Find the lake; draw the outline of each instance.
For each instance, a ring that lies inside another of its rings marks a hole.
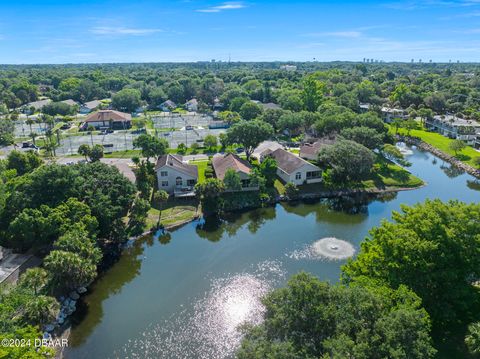
[[[419,189],[375,198],[349,198],[317,201],[293,205],[284,203],[268,208],[232,215],[223,220],[201,221],[194,222],[170,233],[144,239],[127,248],[119,261],[93,284],[76,314],[70,340],[70,346],[64,355],[69,359],[84,358],[207,358],[216,359],[231,358],[241,340],[241,334],[237,328],[242,322],[260,323],[263,311],[260,298],[271,289],[283,285],[291,275],[303,270],[333,283],[338,281],[341,266],[345,261],[319,259],[308,251],[313,242],[325,237],[335,237],[349,242],[357,250],[370,229],[391,216],[391,212],[400,209],[401,204],[411,205],[429,198],[452,199],[469,202],[480,202],[480,183],[471,176],[460,172],[432,154],[414,149],[408,159],[413,165],[408,169],[426,182],[426,186]]]

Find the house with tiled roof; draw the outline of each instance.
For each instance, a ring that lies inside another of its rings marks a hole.
[[[91,126],[98,130],[107,129],[119,130],[131,128],[131,115],[127,113],[122,112],[113,110],[101,110],[87,116],[83,123],[80,127],[81,130],[85,130]]]
[[[186,197],[195,196],[194,187],[198,180],[198,170],[197,166],[188,164],[181,155],[166,154],[158,158],[155,167],[158,183],[158,188],[176,197]]]
[[[239,176],[241,181],[241,191],[254,191],[259,189],[258,184],[252,184],[251,177],[252,167],[249,162],[241,158],[234,154],[216,154],[212,159],[212,165],[215,173],[215,177],[223,181],[228,170],[232,170],[236,172]]]

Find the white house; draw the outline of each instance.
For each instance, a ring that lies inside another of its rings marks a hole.
[[[293,183],[296,185],[308,184],[313,183],[317,183],[322,181],[322,172],[320,168],[301,158],[283,149],[280,148],[268,154],[276,160],[277,164],[277,175],[286,183]]]
[[[286,64],[288,65],[284,65],[280,66],[280,69],[290,72],[295,72],[297,70],[297,66],[293,65],[292,65]]]
[[[428,129],[439,133],[446,137],[462,140],[469,145],[474,145],[478,134],[480,134],[480,123],[473,120],[469,120],[450,115],[446,115],[444,116],[435,116],[431,119],[426,119],[426,126]]]
[[[264,141],[257,146],[252,154],[252,157],[256,159],[260,162],[261,162],[264,156],[278,149],[282,149],[284,148],[282,145],[277,142],[273,141]]]
[[[242,159],[234,154],[228,154],[224,155],[220,154],[216,154],[212,159],[212,165],[215,172],[216,178],[217,178],[223,181],[228,170],[234,170],[239,176],[241,181],[242,187],[239,191],[254,191],[259,189],[259,186],[252,183],[250,176],[252,167],[248,161]]]
[[[101,102],[97,100],[93,100],[85,103],[80,106],[79,111],[82,114],[86,114],[91,112],[97,108],[101,105]]]
[[[382,117],[383,121],[387,123],[391,123],[395,118],[399,118],[403,120],[405,120],[409,118],[407,111],[403,109],[397,108],[382,107],[381,110]]]
[[[176,109],[177,105],[172,101],[171,100],[167,100],[160,105],[159,106],[160,109],[165,112],[169,112],[175,109]]]
[[[177,197],[187,197],[194,196],[194,187],[198,179],[198,166],[190,165],[183,161],[182,156],[176,155],[168,154],[159,157],[156,164],[155,169],[158,181],[158,186],[160,190],[163,190]]]
[[[41,100],[33,102],[27,103],[26,105],[22,106],[22,112],[29,115],[34,113],[35,112],[39,111],[45,106],[51,102],[53,101],[49,99],[43,99],[45,100]],[[32,110],[33,108],[33,112]]]
[[[185,105],[186,110],[190,112],[197,112],[198,110],[198,102],[195,98],[186,102]]]

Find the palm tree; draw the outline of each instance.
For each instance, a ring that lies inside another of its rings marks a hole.
[[[403,127],[403,120],[399,118],[394,118],[392,121],[392,125],[395,129],[395,135],[399,134],[398,133],[398,129],[402,127]]]
[[[19,285],[33,290],[35,295],[39,294],[39,291],[48,283],[49,277],[48,272],[42,268],[37,267],[35,268],[31,268],[27,269],[25,273],[21,276]]]
[[[42,326],[54,320],[57,316],[61,307],[55,298],[43,295],[41,295],[34,298],[34,299],[27,303],[24,309],[24,319],[29,323]]]
[[[29,135],[30,138],[31,136],[33,144],[36,145],[36,140],[37,134],[33,132],[32,131]]]
[[[48,152],[49,152],[51,156],[56,157],[56,152],[55,150],[57,146],[57,144],[53,139],[53,133],[51,129],[49,127],[46,132],[46,138],[48,139],[48,143],[46,144],[46,148]]]
[[[158,218],[157,227],[161,226],[160,225],[161,219],[161,215],[163,203],[167,201],[169,196],[167,192],[162,190],[158,191],[157,190],[154,194],[154,200],[159,203],[159,214]]]
[[[89,156],[91,150],[89,145],[85,144],[83,144],[79,146],[78,151],[79,154],[84,156],[85,157],[85,161],[87,161],[87,157]]]
[[[91,125],[90,124],[87,128],[87,131],[89,131],[91,138],[91,142],[92,146],[94,145],[93,140],[93,132],[95,129],[96,128]]]
[[[35,121],[27,116],[26,124],[29,125],[30,130],[31,134],[33,132],[32,127],[32,126],[35,122]]]

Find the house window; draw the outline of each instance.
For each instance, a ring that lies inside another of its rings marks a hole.
[[[319,178],[321,176],[321,172],[319,171],[310,171],[309,173],[308,171],[306,175],[307,179]]]
[[[247,188],[250,187],[250,180],[246,179],[248,180],[241,180],[242,186],[243,188]]]
[[[295,176],[296,181],[297,180],[300,180],[301,178],[301,172],[297,172]]]
[[[181,177],[176,177],[176,186],[181,186],[183,185],[183,181]]]
[[[194,186],[196,184],[196,180],[192,179],[188,180],[187,181],[187,186]]]
[[[161,187],[168,187],[168,181],[162,181],[161,185],[163,186]]]
[[[160,177],[167,177],[168,176],[168,172],[166,171],[161,171],[160,175],[162,176]]]

